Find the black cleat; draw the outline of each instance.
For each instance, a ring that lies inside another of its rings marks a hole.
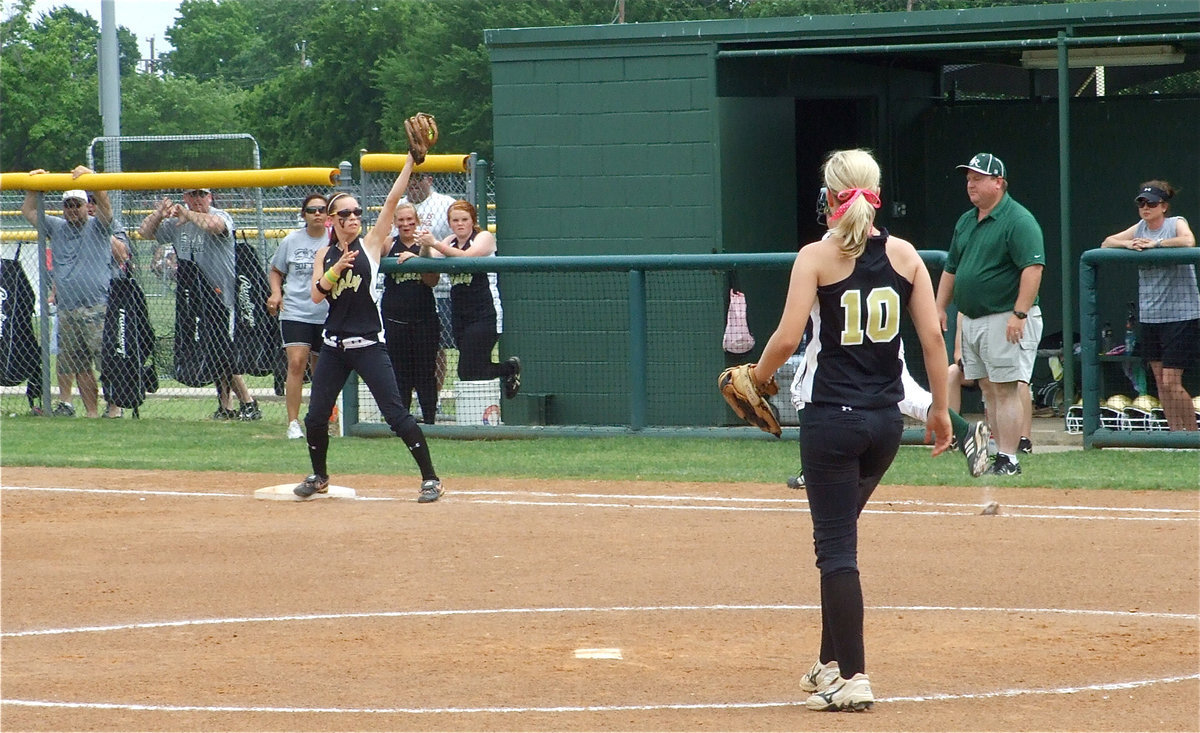
[[[306,499],[317,493],[327,493],[329,485],[329,478],[314,474],[310,474],[303,482],[299,484],[293,489],[293,493],[297,496]]]

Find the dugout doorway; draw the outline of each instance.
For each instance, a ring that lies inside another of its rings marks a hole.
[[[828,154],[836,150],[854,148],[865,148],[879,154],[877,127],[877,102],[874,97],[846,98],[795,99],[795,152],[797,201],[797,246],[820,239],[826,227],[818,222],[815,203],[822,181],[821,168]]]

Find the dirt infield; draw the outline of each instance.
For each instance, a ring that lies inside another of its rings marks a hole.
[[[868,730],[873,731],[1196,730],[1200,704],[1200,508],[1197,493],[882,487],[863,517],[860,557],[866,603],[867,663],[878,705],[861,714],[810,713],[796,682],[814,659],[819,639],[818,587],[805,494],[774,485],[530,481],[455,477],[437,504],[418,505],[412,477],[335,476],[360,498],[299,503],[254,500],[252,490],[296,476],[7,468],[2,473],[0,723],[4,730],[640,730]],[[998,516],[979,516],[985,500],[1001,504]]]

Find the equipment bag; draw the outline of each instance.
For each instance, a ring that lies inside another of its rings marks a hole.
[[[256,250],[247,240],[240,231],[235,242],[236,298],[236,315],[233,338],[233,373],[257,376],[273,375],[278,385],[286,378],[286,359],[283,355],[282,338],[278,318],[267,311],[266,302],[270,294],[270,288],[263,265],[258,258]]]
[[[194,262],[186,259],[179,259],[177,277],[174,352],[174,375],[176,380],[189,387],[203,387],[232,374],[232,345],[228,329],[228,311],[216,290]]]
[[[111,281],[102,339],[100,376],[106,401],[119,407],[134,409],[134,416],[138,417],[138,407],[144,402],[146,394],[157,391],[158,385],[157,371],[153,363],[155,334],[149,318],[145,295],[137,281],[126,272]]]
[[[40,346],[33,328],[32,319],[36,300],[33,288],[20,262],[20,243],[13,260],[0,260],[0,385],[15,386],[28,381],[26,393],[31,409],[35,409],[35,401],[42,393]]]

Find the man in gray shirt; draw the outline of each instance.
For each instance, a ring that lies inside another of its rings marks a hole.
[[[95,217],[88,214],[88,193],[75,188],[62,193],[63,216],[46,215],[39,223],[36,192],[27,191],[22,207],[22,213],[26,220],[50,240],[51,262],[51,283],[50,302],[57,306],[59,325],[59,350],[57,364],[59,400],[52,412],[59,416],[74,416],[75,409],[72,403],[73,386],[76,381],[87,417],[98,417],[98,386],[94,368],[99,358],[109,287],[114,261],[123,262],[129,257],[122,243],[113,237],[112,210],[111,203],[105,191],[95,191]],[[75,178],[94,171],[80,164],[71,172]],[[109,404],[105,417],[120,417],[120,408]],[[44,174],[44,169],[35,169],[30,175]]]
[[[140,233],[143,239],[155,238],[161,244],[172,244],[178,259],[193,261],[219,296],[228,313],[227,328],[229,341],[219,347],[231,350],[236,308],[236,267],[233,220],[227,212],[212,206],[212,192],[205,188],[196,188],[183,193],[184,204],[175,203],[165,196],[141,224]],[[219,405],[212,418],[220,420],[257,420],[262,417],[257,401],[253,399],[241,375],[231,374],[218,378],[216,383]],[[231,388],[237,393],[241,404],[238,409],[233,409],[230,392]]]

